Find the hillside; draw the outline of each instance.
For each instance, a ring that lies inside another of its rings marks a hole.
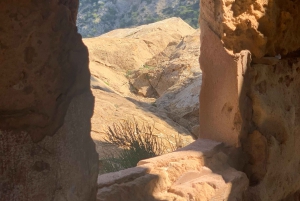
[[[77,23],[78,29],[84,38],[97,36],[115,29],[133,27],[158,21],[172,17],[180,17],[191,26],[195,28],[198,28],[199,5],[199,0],[80,0]]]
[[[137,122],[142,123],[147,122],[151,125],[154,125],[155,134],[162,139],[167,139],[173,143],[174,138],[179,134],[183,145],[189,144],[193,139],[191,132],[196,138],[197,134],[193,132],[193,127],[198,126],[198,115],[199,105],[199,86],[201,83],[202,76],[198,61],[200,51],[199,47],[200,41],[199,34],[199,30],[194,29],[181,19],[176,17],[146,25],[139,26],[134,28],[120,29],[114,30],[98,37],[84,39],[84,44],[88,47],[90,63],[89,66],[91,73],[91,87],[95,100],[94,114],[92,120],[92,137],[96,143],[100,158],[103,157],[103,140],[107,126],[111,126],[115,122],[129,118],[135,118]],[[191,99],[187,108],[186,99]]]

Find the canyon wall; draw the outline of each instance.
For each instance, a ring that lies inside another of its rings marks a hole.
[[[244,200],[280,200],[284,199],[293,200],[299,200],[299,185],[300,175],[299,168],[300,160],[299,149],[300,145],[299,120],[299,110],[300,58],[300,30],[299,25],[300,1],[253,1],[201,0],[200,24],[201,28],[201,46],[200,65],[203,72],[203,83],[200,98],[200,137],[220,141],[235,147],[241,151],[241,156],[235,164],[236,168],[246,173],[251,184],[245,194]]]
[[[152,159],[140,161],[138,167],[116,173],[99,176],[97,187],[98,164],[94,144],[90,137],[90,119],[93,113],[94,99],[89,89],[90,75],[88,68],[88,53],[75,26],[78,6],[78,0],[53,0],[49,1],[25,0],[23,1],[0,1],[0,144],[0,201],[23,201],[94,201],[98,190],[97,200],[225,200],[299,200],[300,190],[300,150],[299,123],[300,47],[300,4],[299,0],[235,0],[202,0],[200,8],[201,42],[200,66],[203,72],[203,81],[200,98],[200,138],[189,146],[172,153]]]
[[[296,0],[256,0],[202,0],[200,4],[201,49],[200,64],[203,74],[203,79],[200,97],[200,139],[183,149],[167,155],[140,162],[137,168],[109,175],[103,175],[99,177],[98,200],[113,200],[113,194],[123,194],[126,200],[237,200],[261,201],[270,200],[296,201],[300,199],[300,166],[300,132],[299,124],[300,116],[299,110],[300,60],[300,2]],[[124,194],[124,189],[131,190],[139,193]],[[221,188],[223,182],[232,186]],[[216,175],[221,176],[221,180],[216,181]],[[224,194],[219,193],[220,188]]]
[[[59,201],[91,201],[95,199],[96,193],[96,182],[98,171],[98,159],[94,144],[90,137],[90,119],[93,113],[94,99],[89,89],[90,76],[88,65],[88,53],[86,47],[82,44],[81,36],[77,33],[76,20],[78,5],[78,0],[53,0],[49,1],[29,0],[22,1],[0,1],[0,92],[1,96],[0,101],[0,201],[48,201],[52,200]]]

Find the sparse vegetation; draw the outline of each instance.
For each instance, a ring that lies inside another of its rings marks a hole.
[[[198,2],[190,5],[182,5],[180,6],[176,9],[174,9],[170,7],[163,9],[162,13],[163,12],[166,16],[167,15],[171,17],[176,16],[181,18],[184,20],[193,27],[196,28],[198,28],[199,7],[199,3]]]
[[[146,64],[142,66],[145,68],[148,69],[153,69],[155,68],[150,66]]]
[[[173,137],[174,139],[170,140],[169,138],[165,139],[165,142],[159,137],[153,133],[154,127],[147,124],[138,124],[135,119],[131,120],[124,120],[109,126],[106,135],[105,141],[110,144],[117,146],[121,150],[117,153],[107,152],[105,153],[106,157],[101,160],[101,164],[100,173],[105,173],[117,171],[128,168],[136,166],[139,161],[145,159],[157,156],[167,152],[170,152],[182,147],[180,137]],[[169,144],[166,147],[166,141]]]
[[[108,86],[109,86],[109,82],[108,81],[104,81],[104,83]]]
[[[199,1],[193,0],[194,1],[181,0],[177,0],[172,7],[163,7],[162,10],[158,11],[149,10],[149,8],[154,6],[157,7],[161,2],[155,2],[151,0],[143,0],[139,3],[133,3],[129,5],[128,9],[121,9],[116,6],[116,0],[111,1],[107,0],[81,0],[80,3],[77,24],[80,33],[85,37],[91,37],[99,35],[107,32],[117,28],[125,28],[147,24],[159,21],[167,18],[174,17],[180,17],[193,27],[198,28],[199,5]]]
[[[130,76],[131,74],[132,76],[133,72],[132,70],[127,70],[125,76],[127,78],[131,77]]]

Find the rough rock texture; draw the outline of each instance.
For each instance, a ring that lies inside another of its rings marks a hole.
[[[190,200],[200,201],[219,200],[242,200],[243,194],[247,188],[248,184],[248,180],[245,174],[234,169],[228,165],[228,156],[223,151],[227,149],[220,143],[208,140],[198,140],[188,146],[175,152],[154,158],[140,161],[137,167],[122,171],[99,176],[98,181],[98,188],[99,186],[97,201],[115,201],[119,200],[126,201],[137,201],[176,200],[183,201]]]
[[[245,113],[245,118],[252,121],[247,125],[248,135],[242,137],[242,142],[244,149],[248,156],[249,160],[245,167],[245,171],[248,175],[252,186],[251,192],[260,196],[262,200],[279,200],[279,198],[284,198],[288,195],[300,190],[299,179],[300,181],[299,164],[300,158],[298,155],[300,142],[299,135],[299,107],[300,61],[300,57],[281,59],[276,65],[255,64],[251,65],[246,76],[248,80],[250,88],[246,87],[244,89],[249,96],[252,102],[252,113]]]
[[[193,34],[196,30],[191,27],[179,18],[171,18],[159,22],[128,29],[123,29],[115,30],[96,38],[84,39],[84,42],[89,51],[90,65],[89,67],[92,75],[92,88],[104,89],[105,88],[109,89],[122,96],[131,97],[135,98],[132,93],[133,89],[128,79],[133,74],[135,70],[140,69],[147,70],[152,67],[144,64],[147,62],[153,60],[156,56],[161,54],[170,46],[175,46],[181,42],[184,37]],[[141,79],[141,88],[137,87],[141,93],[146,94],[149,89],[149,81],[146,79]],[[197,56],[195,54],[192,61],[197,60]],[[184,60],[181,64],[187,63]],[[178,66],[174,69],[178,70]],[[199,68],[196,67],[198,72]]]
[[[199,124],[199,99],[200,89],[202,82],[202,78],[201,74],[196,76],[188,78],[181,82],[176,83],[175,85],[171,87],[159,98],[155,102],[158,108],[167,110],[169,117],[179,124],[185,126],[188,130],[192,132],[193,127]],[[193,133],[197,138],[198,135],[199,134]]]
[[[200,76],[201,72],[198,59],[200,52],[200,45],[199,47],[200,40],[199,36],[201,31],[197,30],[192,34],[184,37],[180,40],[174,41],[168,44],[164,51],[158,53],[150,60],[145,63],[143,68],[132,72],[129,76],[131,85],[137,90],[137,92],[144,96],[156,96],[160,97],[171,87],[176,84],[181,85],[179,84],[189,79],[191,83],[198,77]],[[176,87],[177,89],[180,87]]]
[[[299,33],[300,18],[295,14],[299,12],[299,2],[295,1],[236,1],[219,1],[201,0],[201,48],[200,65],[203,71],[203,81],[200,98],[200,137],[217,140],[241,148],[243,152],[239,161],[239,167],[248,175],[250,186],[244,196],[243,200],[299,200],[300,181],[299,166],[300,158],[297,154],[299,150],[299,91],[300,54],[296,51],[300,48]],[[281,53],[282,57],[274,56]]]
[[[0,129],[10,129],[27,131],[33,141],[40,141],[47,135],[52,135],[61,125],[69,103],[72,97],[77,93],[87,89],[89,81],[89,72],[87,69],[88,58],[81,55],[87,55],[87,51],[81,41],[81,37],[77,32],[75,24],[75,20],[76,12],[72,10],[78,5],[78,1],[55,1],[45,2],[37,1],[34,3],[28,0],[20,2],[13,1],[9,3],[2,1],[0,3],[0,28],[1,32],[0,39],[0,60],[1,64],[0,85],[0,91],[1,95],[0,104]]]
[[[0,200],[3,201],[64,201],[95,201],[96,183],[98,172],[98,156],[95,150],[95,146],[90,136],[90,121],[93,111],[94,97],[88,92],[83,94],[74,98],[70,105],[63,125],[56,133],[53,137],[47,137],[38,143],[34,143],[26,132],[8,131],[0,131]]]
[[[156,55],[144,65],[144,68],[132,72],[129,76],[130,83],[136,92],[140,95],[147,97],[156,97],[155,105],[159,108],[167,110],[169,117],[181,125],[186,127],[191,131],[192,127],[199,124],[199,98],[200,88],[202,81],[202,76],[199,64],[198,57],[200,53],[200,45],[199,47],[200,39],[200,30],[197,30],[191,35],[186,36],[176,43],[170,43],[164,51]]]
[[[193,34],[195,30],[182,20],[179,18],[171,18],[159,22],[128,29],[117,29],[95,38],[84,39],[84,43],[89,47],[90,59],[91,62],[96,62],[112,68],[126,70],[134,70],[140,68],[155,55],[161,52],[171,43],[178,42],[182,37]],[[102,47],[98,47],[100,43]]]
[[[234,53],[238,53],[242,50],[249,49],[254,57],[261,57],[265,55],[274,56],[279,54],[286,55],[291,52],[299,50],[300,44],[300,19],[299,15],[300,11],[300,4],[299,0],[245,0],[238,0],[234,1],[230,0],[217,1],[211,0],[201,1],[200,10],[201,8],[201,20],[207,22],[212,30],[221,38],[226,48]]]
[[[95,187],[98,170],[97,154],[90,136],[90,119],[92,115],[94,100],[89,88],[90,74],[88,68],[88,56],[87,49],[83,44],[75,26],[78,4],[78,0],[56,1],[37,1],[26,0],[22,1],[0,1],[0,92],[1,96],[0,103],[0,201],[52,201],[91,201],[95,199],[96,187]]]

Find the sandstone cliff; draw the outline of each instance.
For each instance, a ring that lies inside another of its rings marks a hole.
[[[200,63],[203,73],[203,82],[200,98],[200,126],[201,137],[217,140],[241,148],[244,154],[240,159],[236,167],[244,171],[247,175],[250,181],[249,189],[245,192],[244,200],[299,200],[299,195],[299,170],[298,166],[300,159],[297,154],[299,145],[298,136],[298,98],[299,94],[297,88],[299,80],[298,68],[300,55],[298,51],[300,47],[299,34],[299,20],[300,5],[298,1],[221,1],[201,0],[201,50]]]
[[[139,113],[139,118],[162,118],[159,122],[160,129],[167,132],[182,131],[187,140],[191,139],[186,130],[169,118],[168,112],[154,105],[151,98],[138,96],[130,91],[125,69],[139,70],[133,65],[125,68],[111,60],[106,60],[105,53],[98,53],[101,46],[93,46],[95,41],[90,40],[90,52],[92,75],[91,79],[88,67],[88,54],[75,27],[78,1],[18,1],[0,1],[0,62],[3,67],[0,71],[0,201],[23,201],[58,200],[76,201],[141,200],[269,200],[297,201],[300,197],[299,148],[299,72],[300,67],[299,16],[300,5],[297,0],[253,1],[201,0],[201,47],[200,64],[203,74],[200,99],[200,138],[186,147],[169,154],[151,159],[140,161],[137,167],[119,172],[99,176],[97,188],[98,160],[93,141],[90,136],[91,127],[96,128],[97,121],[91,120],[94,108],[94,100],[90,88],[90,81],[99,106],[99,115],[114,115],[116,119],[128,112],[127,108],[135,108]],[[143,31],[139,30],[130,34],[139,37],[121,36],[127,31],[113,32],[103,37],[112,42],[106,45],[114,44],[112,37],[120,36],[118,40],[127,38],[138,43],[141,37],[150,52],[143,60],[146,66],[159,59],[165,60],[167,54],[174,55],[185,43],[187,48],[193,29],[188,27],[177,34],[165,34],[162,38],[154,37],[154,42],[145,39]],[[167,89],[157,88],[157,95],[163,99],[168,92],[176,94],[167,108],[173,110],[171,106],[182,106],[179,96],[190,100],[192,105],[195,99],[185,96],[193,91],[194,87],[187,82],[182,91],[173,90],[177,83]],[[166,69],[172,69],[177,63],[175,55],[174,60],[169,60],[171,65],[165,65]],[[185,74],[179,69],[174,80],[180,80]],[[110,75],[126,83],[114,82],[110,85]],[[172,19],[176,26],[181,23],[179,19]],[[115,100],[122,101],[113,106]],[[125,47],[134,49],[135,45]],[[167,78],[167,74],[159,73]]]
[[[257,200],[262,201],[269,200],[298,201],[300,196],[299,151],[299,103],[298,98],[300,54],[299,29],[299,20],[300,5],[298,1],[256,1],[202,0],[200,8],[201,46],[200,64],[203,74],[200,98],[200,139],[185,148],[174,153],[148,160],[141,161],[136,168],[112,175],[114,179],[109,180],[106,175],[99,177],[98,200],[113,200],[112,193],[125,196],[127,200],[153,200]],[[126,194],[124,189],[131,189],[134,194]]]
[[[90,136],[90,121],[93,111],[94,100],[89,87],[90,75],[88,67],[88,53],[76,28],[76,20],[78,5],[78,0],[58,1],[0,1],[0,92],[1,96],[0,103],[0,201],[47,201],[54,200],[91,201],[95,200],[96,190],[96,182],[98,171],[98,158],[93,141]]]

